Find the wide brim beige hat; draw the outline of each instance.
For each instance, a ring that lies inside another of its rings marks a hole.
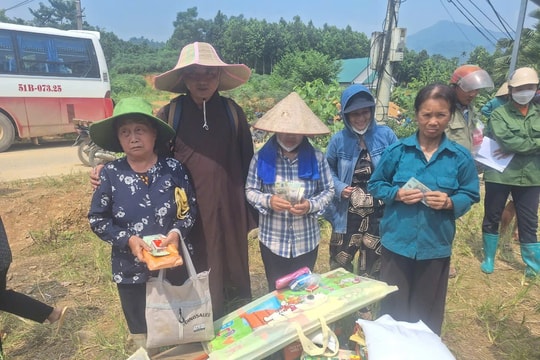
[[[330,129],[317,117],[303,100],[296,92],[292,92],[261,117],[253,126],[254,128],[270,132],[306,135],[321,135],[330,133]]]
[[[210,44],[202,42],[195,42],[187,45],[182,49],[176,66],[172,69],[154,77],[154,85],[156,89],[177,93],[187,93],[187,89],[183,80],[183,69],[192,65],[198,65],[212,67],[218,67],[221,69],[220,74],[218,90],[231,90],[245,83],[250,78],[251,70],[245,64],[228,64],[222,61],[214,48]]]

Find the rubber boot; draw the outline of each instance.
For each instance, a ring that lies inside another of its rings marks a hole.
[[[495,234],[483,233],[483,242],[484,256],[484,260],[481,265],[481,269],[483,273],[489,274],[493,273],[494,269],[494,261],[498,243],[499,239],[499,235]]]
[[[521,243],[521,255],[524,262],[527,266],[524,274],[528,277],[533,277],[540,274],[540,243]]]

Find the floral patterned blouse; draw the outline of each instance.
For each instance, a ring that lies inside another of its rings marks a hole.
[[[196,215],[196,203],[194,191],[186,171],[180,162],[171,158],[159,157],[155,165],[143,176],[132,170],[125,157],[120,159],[107,163],[100,173],[100,186],[94,191],[88,216],[91,228],[98,237],[112,245],[111,259],[112,263],[113,281],[121,284],[145,283],[150,274],[145,264],[140,262],[131,252],[128,243],[130,236],[135,235],[142,237],[148,235],[161,234],[165,235],[173,229],[179,230],[185,240],[194,223]],[[175,202],[175,191],[177,187],[184,189],[188,197],[189,209],[186,216],[181,219],[177,219],[177,206]]]

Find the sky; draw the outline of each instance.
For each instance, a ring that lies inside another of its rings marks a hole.
[[[250,0],[80,0],[84,10],[85,20],[90,24],[112,32],[124,40],[134,37],[142,37],[158,41],[166,41],[173,33],[173,24],[177,13],[197,6],[199,18],[212,20],[220,9],[227,17],[242,15],[246,18],[265,19],[269,22],[277,22],[282,18],[289,23],[297,14],[305,25],[311,20],[316,27],[322,27],[325,23],[340,28],[350,25],[353,30],[365,33],[369,38],[373,32],[383,31],[388,0],[274,0],[268,1]],[[521,2],[517,0],[402,0],[399,10],[397,27],[407,28],[407,34],[411,35],[442,20],[463,24],[469,24],[469,20],[452,4],[456,3],[465,5],[470,14],[466,15],[489,30],[504,32],[489,4],[490,2],[502,17],[512,33],[517,26]],[[0,8],[6,9],[15,8],[6,11],[7,17],[32,18],[28,8],[38,9],[39,3],[50,4],[45,0],[1,0]],[[526,15],[524,27],[534,27],[535,20]],[[527,14],[538,7],[531,2],[527,1]],[[481,10],[488,16],[482,15]]]

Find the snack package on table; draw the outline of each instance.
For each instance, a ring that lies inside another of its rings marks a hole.
[[[388,294],[398,289],[394,286],[390,286],[383,282],[359,276],[340,268],[320,275],[319,287],[311,291],[305,290],[295,291],[288,288],[274,291],[242,307],[214,322],[216,337],[211,341],[203,343],[205,350],[209,355],[209,359],[262,359],[272,354],[298,339],[298,327],[308,336],[320,329],[322,322],[331,323],[348,315],[359,309],[381,299]]]

